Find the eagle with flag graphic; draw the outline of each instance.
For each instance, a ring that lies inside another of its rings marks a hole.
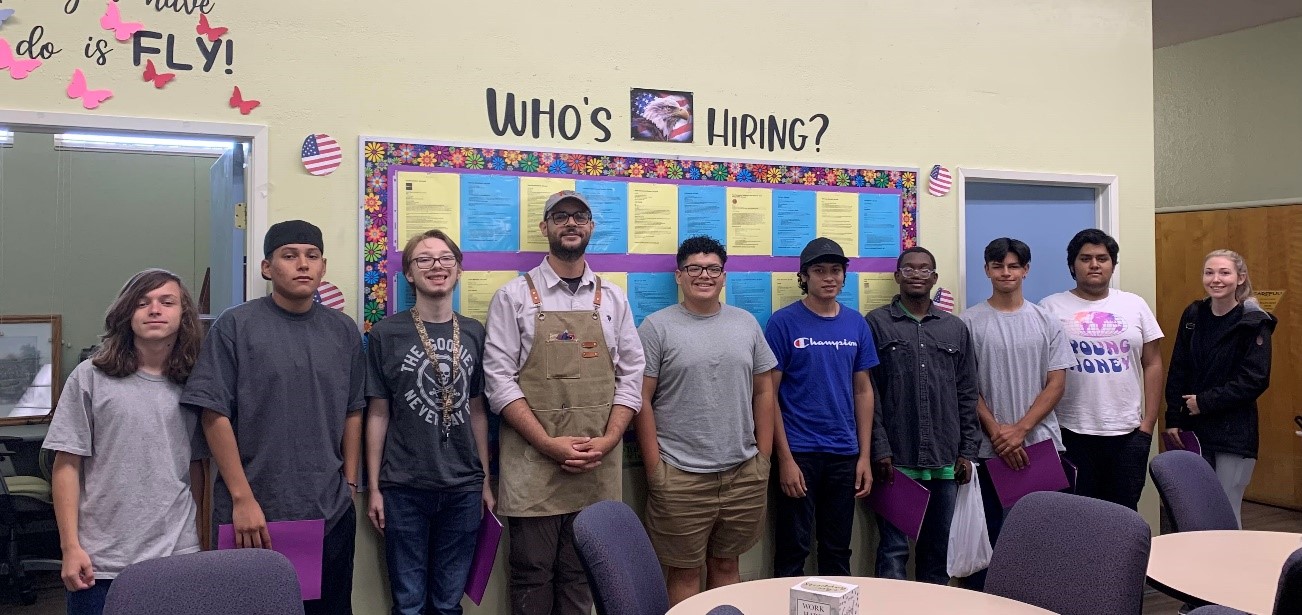
[[[634,90],[632,96],[631,135],[633,140],[650,141],[692,142],[693,125],[690,96],[684,93],[662,92],[647,90]]]

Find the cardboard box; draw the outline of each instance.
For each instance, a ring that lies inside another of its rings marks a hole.
[[[792,587],[790,594],[790,615],[857,615],[859,602],[859,586],[815,577],[811,577]]]

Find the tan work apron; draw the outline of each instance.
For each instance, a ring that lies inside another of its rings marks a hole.
[[[549,436],[580,436],[597,437],[603,435],[610,417],[615,387],[614,367],[605,338],[599,311],[601,300],[601,280],[597,278],[592,311],[542,311],[540,296],[530,276],[525,274],[533,304],[538,309],[532,347],[520,373],[518,382],[536,418]],[[589,472],[576,474],[563,470],[557,462],[534,448],[513,428],[503,421],[500,433],[500,468],[498,512],[504,516],[533,517],[571,513],[597,501],[622,499],[622,442],[603,457],[601,465]]]

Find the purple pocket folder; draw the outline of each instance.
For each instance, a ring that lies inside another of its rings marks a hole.
[[[299,581],[302,600],[319,600],[321,593],[322,555],[325,523],[323,519],[295,521],[275,521],[267,523],[267,529],[271,539],[273,550],[287,557],[295,569]],[[232,524],[219,525],[217,546],[218,550],[235,548],[235,535]]]
[[[893,482],[874,481],[872,488],[867,500],[870,507],[898,529],[917,541],[930,497],[930,491],[913,479],[904,474],[897,468],[893,468]]]
[[[991,459],[986,465],[1002,507],[1006,509],[1011,507],[1019,500],[1027,494],[1038,491],[1059,491],[1070,486],[1060,458],[1052,440],[1048,439],[1024,448],[1031,464],[1020,470],[1014,470],[998,457]]]
[[[1201,445],[1195,433],[1191,431],[1183,430],[1180,433],[1179,440],[1185,450],[1201,455]],[[1173,438],[1165,432],[1162,432],[1162,438],[1167,451],[1179,449],[1172,447]]]
[[[465,593],[475,605],[480,605],[488,584],[494,564],[503,528],[501,521],[489,510],[485,510],[478,530],[476,547],[472,562],[471,571],[467,581]]]

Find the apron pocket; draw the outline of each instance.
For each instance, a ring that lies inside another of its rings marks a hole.
[[[597,437],[603,435],[610,415],[610,404],[559,409],[534,409],[534,415],[549,437],[566,436],[576,436]],[[525,451],[526,459],[533,462],[556,462],[529,445]]]
[[[549,340],[544,343],[543,351],[544,367],[547,379],[579,379],[581,371],[581,347],[579,342],[575,340]]]

